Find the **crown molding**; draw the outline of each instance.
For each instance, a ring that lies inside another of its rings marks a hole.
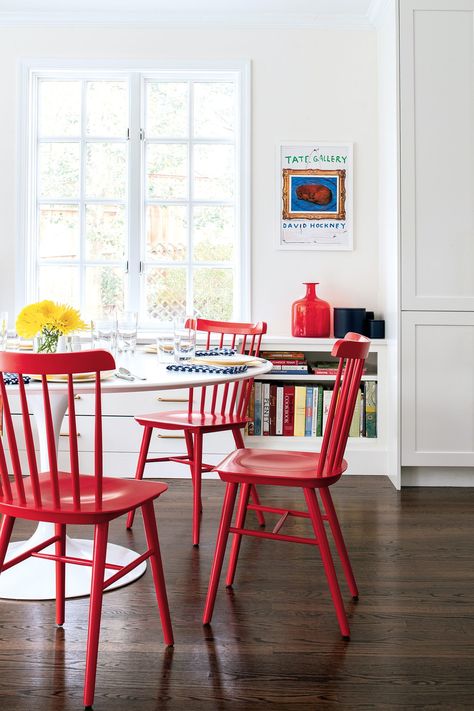
[[[125,12],[120,13],[90,12],[0,12],[0,27],[16,27],[35,28],[58,27],[138,28],[191,29],[203,29],[215,27],[230,29],[307,29],[363,30],[373,29],[373,25],[367,14],[355,14],[279,13],[225,13],[187,14],[186,16],[181,13],[147,13]]]

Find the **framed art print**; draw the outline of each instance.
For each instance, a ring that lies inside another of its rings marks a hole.
[[[328,143],[293,143],[280,145],[278,155],[279,227],[279,249],[348,250],[353,249],[352,182],[353,163],[352,154],[352,144]]]

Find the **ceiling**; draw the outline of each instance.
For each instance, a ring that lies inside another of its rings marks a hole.
[[[0,0],[0,25],[77,23],[82,24],[149,24],[204,25],[208,24],[257,25],[266,27],[283,26],[307,26],[328,25],[369,26],[383,0],[97,0]]]

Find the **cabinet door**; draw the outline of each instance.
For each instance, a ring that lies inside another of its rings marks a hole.
[[[402,406],[401,410],[402,454],[402,466],[474,466],[474,313],[419,312],[404,312],[402,316]]]
[[[472,197],[474,193],[474,0],[404,0],[400,4],[400,24],[401,186],[402,284],[402,308],[408,310],[474,310],[474,213]]]

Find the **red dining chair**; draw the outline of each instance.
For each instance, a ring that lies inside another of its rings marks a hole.
[[[233,583],[242,535],[314,545],[318,546],[343,638],[348,640],[351,635],[324,524],[324,520],[329,523],[349,589],[354,600],[358,600],[358,590],[329,489],[341,476],[348,466],[343,458],[364,364],[370,345],[369,338],[349,332],[345,338],[337,341],[332,350],[332,356],[340,358],[320,453],[246,448],[234,451],[215,467],[221,479],[227,484],[203,619],[203,624],[209,624],[211,620],[229,532],[234,534],[226,583],[229,588]],[[289,510],[249,503],[250,487],[259,485],[297,487],[303,489],[308,511]],[[272,532],[256,531],[244,528],[247,509],[282,514]],[[279,534],[280,530],[288,516],[310,518],[316,538]],[[241,488],[235,526],[230,526],[239,483]],[[325,511],[322,515],[315,491],[318,491]]]
[[[202,463],[203,434],[231,430],[237,448],[244,448],[244,443],[241,430],[248,423],[247,411],[253,380],[249,378],[238,382],[199,388],[200,394],[195,398],[194,387],[189,390],[188,409],[154,413],[134,418],[144,429],[135,478],[141,481],[146,463],[172,461],[189,465],[193,484],[193,546],[199,545],[202,506],[201,499],[201,473],[213,470],[213,465]],[[267,331],[267,324],[263,322],[253,324],[216,321],[196,319],[196,331],[205,335],[205,350],[214,347],[233,347],[241,354],[246,353],[258,357],[262,336]],[[187,455],[148,458],[148,452],[153,428],[169,430],[184,430],[187,451]],[[132,528],[135,511],[130,511],[127,520],[127,529]],[[252,500],[258,505],[259,501],[256,489],[251,487]],[[263,514],[257,509],[257,515],[260,525],[264,524]],[[194,410],[197,402],[198,409]]]
[[[56,623],[62,626],[65,618],[65,567],[67,563],[92,566],[92,577],[85,673],[84,706],[91,709],[94,696],[103,591],[149,557],[152,572],[165,643],[172,646],[173,638],[153,503],[168,487],[163,483],[141,482],[103,476],[102,444],[101,391],[100,372],[116,368],[111,354],[102,350],[63,354],[25,354],[0,352],[0,391],[3,402],[4,420],[13,474],[11,482],[1,438],[0,443],[0,511],[3,515],[0,530],[0,573],[31,556],[56,561]],[[73,376],[80,373],[95,373],[95,450],[93,475],[81,474],[79,469]],[[109,521],[138,508],[142,508],[148,549],[127,566],[118,566],[105,562]],[[67,375],[70,471],[59,470],[58,466],[48,381],[48,375]],[[27,392],[22,375],[32,372],[41,376],[49,462],[49,471],[38,471],[29,413]],[[29,551],[4,562],[16,518],[54,523],[54,535]],[[22,423],[25,437],[29,477],[24,478],[26,472],[20,461],[9,401],[9,394],[3,379],[3,372],[18,373]],[[66,556],[65,541],[67,524],[94,525],[93,560],[80,560]],[[54,543],[55,554],[40,552]],[[117,571],[104,581],[105,568]]]

